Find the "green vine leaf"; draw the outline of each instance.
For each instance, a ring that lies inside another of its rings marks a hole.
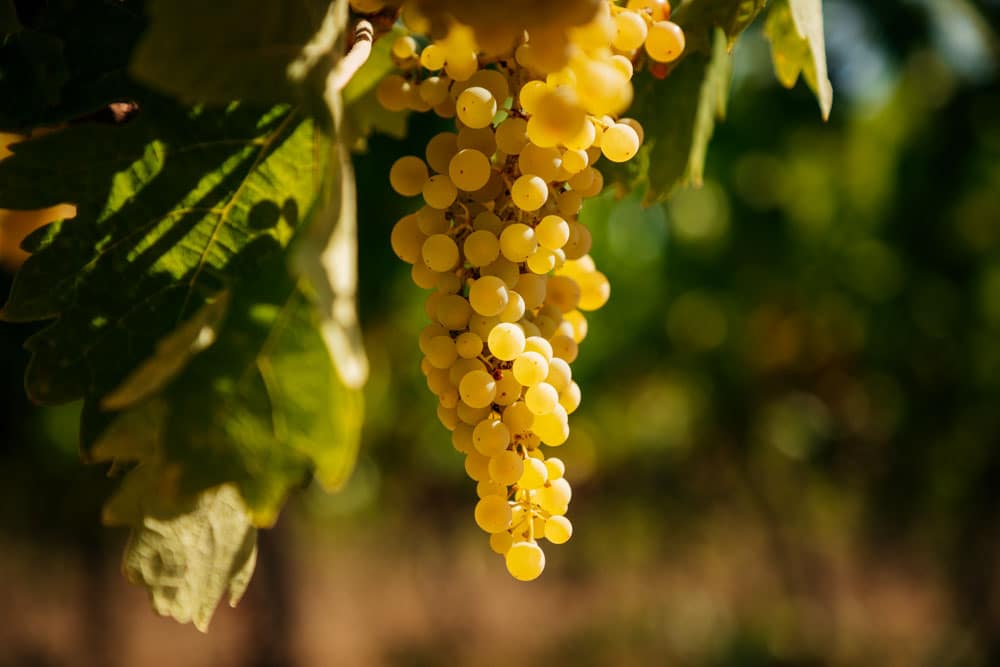
[[[304,50],[315,39],[317,32],[331,28],[324,17],[337,19],[328,40],[328,48],[340,41],[347,16],[345,0],[330,4],[327,0],[291,0],[284,2],[269,0],[240,0],[233,2],[203,2],[199,0],[149,0],[150,27],[137,47],[130,70],[140,80],[183,101],[223,104],[236,100],[267,104],[297,101],[300,89],[289,77],[289,66],[304,57],[327,72],[336,59],[319,57],[325,53],[310,53]]]
[[[764,7],[767,0],[688,0],[680,5],[673,13],[672,19],[684,29],[688,53],[699,52],[707,54],[713,51],[715,40],[714,33],[717,28],[721,29],[725,36],[727,49],[731,50],[737,38],[754,20]]]
[[[148,590],[153,607],[159,614],[171,617],[182,623],[192,622],[204,633],[222,597],[227,597],[231,606],[236,605],[247,587],[256,561],[256,529],[251,522],[239,492],[231,484],[204,491],[187,506],[165,508],[161,499],[162,471],[156,466],[140,466],[130,473],[128,481],[105,509],[106,523],[130,525],[133,531],[126,548],[122,568],[129,581],[144,585]]]
[[[641,74],[634,79],[635,98],[629,112],[644,127],[646,138],[634,167],[605,167],[608,180],[622,184],[628,190],[647,188],[646,202],[665,200],[676,187],[689,183],[701,185],[708,146],[717,119],[724,118],[732,70],[732,57],[727,48],[728,39],[723,29],[717,28],[713,49],[710,54],[694,53],[687,55],[666,79],[659,80],[648,74]],[[664,109],[664,100],[668,101],[668,113]]]
[[[765,21],[765,34],[771,43],[772,58],[776,75],[780,83],[787,88],[792,88],[801,75],[816,96],[824,121],[829,118],[833,100],[833,89],[827,73],[822,8],[822,0],[775,0]]]

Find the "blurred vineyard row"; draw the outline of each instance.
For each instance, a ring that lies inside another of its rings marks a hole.
[[[439,127],[430,119],[413,117],[406,142],[376,136],[357,160],[360,200],[362,314],[372,369],[363,455],[351,484],[337,497],[306,489],[263,545],[258,574],[241,609],[221,612],[207,638],[153,617],[141,596],[114,571],[123,535],[99,528],[100,502],[116,482],[79,464],[74,450],[76,406],[42,410],[27,406],[20,385],[28,326],[0,326],[0,583],[20,611],[0,628],[0,665],[165,664],[216,665],[437,664],[726,665],[1000,665],[1000,311],[1000,80],[997,73],[996,3],[826,0],[828,47],[837,99],[831,123],[823,125],[807,90],[784,91],[775,86],[763,37],[753,33],[741,42],[728,120],[715,132],[704,188],[680,191],[668,204],[642,209],[642,192],[606,193],[585,212],[595,240],[593,255],[612,281],[612,300],[594,316],[574,371],[585,395],[563,455],[575,486],[573,541],[553,553],[542,581],[529,587],[505,579],[500,561],[484,550],[471,518],[475,494],[424,390],[415,335],[424,322],[423,299],[389,249],[387,233],[407,202],[386,196],[388,166],[401,153],[416,152]],[[0,272],[0,292],[12,278]]]

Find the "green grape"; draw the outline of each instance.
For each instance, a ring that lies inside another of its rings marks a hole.
[[[392,165],[389,176],[391,187],[398,193],[404,196],[415,196],[420,194],[425,183],[429,176],[427,166],[420,158],[413,156],[405,156],[400,158]]]
[[[488,533],[498,533],[507,529],[510,525],[512,514],[510,506],[505,497],[494,495],[488,495],[477,503],[474,514],[477,525]]]
[[[475,427],[473,433],[473,443],[477,451],[487,456],[495,456],[507,449],[511,438],[509,429],[502,421],[495,419],[487,419],[479,422]]]
[[[567,149],[562,153],[561,160],[561,166],[571,177],[586,168],[589,164],[589,157],[586,151],[582,149]]]
[[[523,462],[523,471],[521,476],[517,481],[517,488],[533,490],[541,487],[546,483],[548,475],[548,471],[544,462],[536,458],[530,457]]]
[[[523,331],[517,324],[509,323],[499,323],[491,330],[487,339],[487,345],[494,357],[506,361],[512,361],[524,351],[525,337]]]
[[[545,568],[545,557],[543,551],[533,542],[520,541],[513,544],[506,552],[505,561],[508,571],[514,578],[523,581],[530,581],[536,579]]]
[[[530,115],[534,115],[537,111],[540,102],[542,98],[548,91],[548,87],[545,82],[535,80],[526,82],[521,88],[519,94],[519,102],[520,106],[524,112]],[[528,130],[525,125],[525,132]]]
[[[525,351],[519,356],[514,361],[512,369],[514,376],[521,385],[531,387],[544,381],[548,373],[548,361],[538,352]]]
[[[501,253],[512,262],[519,263],[524,261],[538,248],[534,230],[529,226],[522,223],[514,223],[505,228],[502,232],[499,239]]]
[[[557,392],[561,392],[565,390],[572,378],[571,370],[569,365],[565,360],[553,356],[549,361],[549,372],[545,381],[553,387]]]
[[[612,44],[617,50],[628,52],[640,48],[646,40],[648,29],[645,20],[637,13],[625,11],[614,17],[615,33]]]
[[[472,149],[462,149],[457,152],[450,162],[448,174],[452,182],[460,189],[466,191],[475,191],[484,186],[487,182],[491,173],[491,167],[489,158],[479,151]]]
[[[470,128],[484,128],[491,124],[493,119],[497,112],[497,102],[488,89],[478,86],[472,86],[462,91],[457,100],[456,107],[459,120]]]
[[[456,350],[459,356],[465,359],[473,359],[479,356],[482,352],[483,344],[483,339],[474,332],[468,331],[459,335],[455,340]]]
[[[620,118],[619,122],[632,128],[636,132],[640,145],[644,142],[644,131],[641,124],[637,120],[630,118]]]
[[[496,389],[496,385],[492,376],[484,370],[474,370],[464,375],[459,385],[459,393],[463,402],[470,407],[479,408],[488,407],[492,402]]]
[[[645,44],[646,51],[653,60],[666,63],[672,62],[679,58],[685,47],[685,36],[683,30],[675,23],[668,21],[657,21],[649,29]]]
[[[427,238],[422,247],[421,252],[423,260],[427,267],[436,272],[448,271],[455,267],[459,259],[459,253],[458,248],[453,239],[445,234],[436,234]]]
[[[573,363],[576,359],[578,355],[578,345],[574,339],[570,336],[564,335],[556,335],[550,339],[556,357],[563,359],[568,363]]]
[[[484,275],[471,283],[469,293],[469,301],[473,310],[478,314],[491,317],[500,314],[508,303],[509,297],[507,287],[501,278],[490,275]]]
[[[529,387],[525,393],[525,404],[537,417],[543,415],[551,413],[558,404],[558,393],[552,385],[544,382],[539,382]]]
[[[444,67],[445,70],[450,77],[456,81],[465,81],[474,74],[478,66],[478,59],[476,53],[470,50],[463,51],[449,51]]]
[[[630,126],[624,123],[617,123],[605,131],[602,137],[601,147],[603,155],[613,162],[618,163],[628,161],[637,154],[639,146],[639,137],[635,130]]]
[[[513,451],[503,451],[491,457],[488,467],[490,478],[499,483],[508,486],[516,483],[523,473],[524,466],[523,461],[517,453]]]
[[[506,531],[491,534],[489,542],[491,550],[500,555],[505,555],[513,543],[513,536]]]
[[[554,544],[562,544],[568,541],[572,535],[572,525],[570,521],[563,516],[551,516],[546,522],[544,529],[544,534],[545,538]]]
[[[422,191],[425,202],[431,207],[442,210],[447,209],[452,205],[457,197],[457,189],[455,185],[447,176],[441,175],[436,175],[429,178],[424,185]]]

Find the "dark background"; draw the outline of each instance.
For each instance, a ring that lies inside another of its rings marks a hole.
[[[216,665],[447,664],[720,665],[1000,665],[1000,81],[997,70],[996,3],[826,0],[828,51],[836,97],[831,121],[824,125],[806,87],[786,92],[775,84],[765,40],[755,29],[740,42],[729,116],[712,141],[705,187],[681,192],[668,204],[642,210],[639,192],[618,202],[610,192],[587,204],[596,261],[613,282],[611,303],[594,315],[573,372],[585,395],[562,455],[576,491],[570,513],[577,532],[567,546],[547,548],[548,569],[535,585],[512,582],[471,518],[476,493],[435,414],[419,371],[416,338],[424,318],[422,296],[388,246],[389,228],[409,204],[386,194],[388,166],[402,153],[417,153],[438,127],[432,119],[412,118],[407,142],[375,136],[357,162],[360,199],[362,313],[373,371],[363,453],[352,483],[337,497],[310,488],[290,504],[277,528],[263,535],[257,574],[238,610],[221,609],[207,637],[158,617],[116,570],[125,534],[99,527],[100,505],[114,485],[101,468],[80,466],[75,449],[77,405],[41,409],[27,404],[21,385],[29,327],[0,324],[0,665]],[[0,269],[0,294],[12,278]]]

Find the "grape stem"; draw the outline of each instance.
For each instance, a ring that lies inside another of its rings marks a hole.
[[[374,37],[374,28],[368,20],[360,19],[355,26],[353,44],[347,54],[337,64],[331,73],[328,82],[329,86],[338,91],[344,88],[370,56]]]

